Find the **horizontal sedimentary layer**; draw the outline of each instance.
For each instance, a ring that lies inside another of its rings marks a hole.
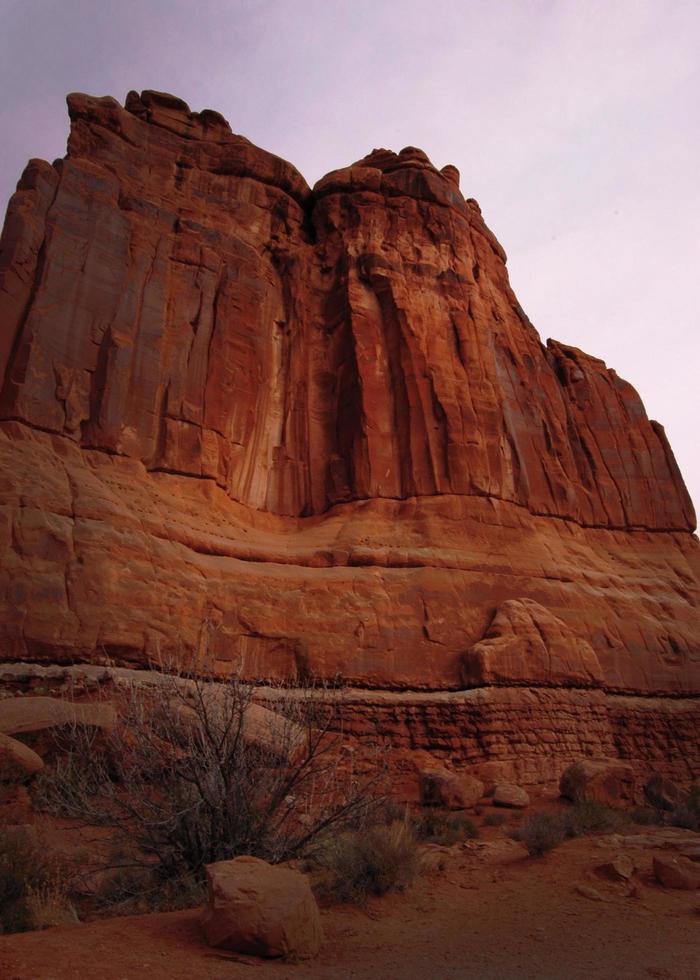
[[[388,753],[389,773],[398,787],[405,786],[408,797],[416,787],[416,771],[428,757],[475,771],[493,779],[511,778],[526,786],[555,786],[566,765],[582,757],[626,759],[634,766],[641,785],[652,771],[685,784],[700,777],[700,698],[625,697],[601,691],[494,687],[452,692],[376,691],[346,688],[328,692],[298,690],[300,698],[325,697],[338,708],[335,727],[359,754],[381,745]],[[103,685],[159,684],[160,674],[150,671],[80,665],[64,668],[22,663],[0,664],[0,684],[7,690],[34,690],[38,684],[58,695],[64,689],[93,691]],[[259,688],[255,697],[273,708],[281,693],[272,688]],[[284,689],[283,700],[295,693]]]

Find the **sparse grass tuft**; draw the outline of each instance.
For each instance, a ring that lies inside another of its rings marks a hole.
[[[68,897],[66,880],[59,872],[49,877],[43,884],[26,889],[26,907],[28,915],[28,929],[39,930],[62,924],[78,921],[74,908]]]
[[[499,827],[502,826],[508,822],[508,818],[506,814],[499,812],[490,812],[484,817],[483,824],[485,826]]]
[[[410,814],[409,824],[414,835],[418,841],[427,842],[449,846],[464,840],[479,837],[479,831],[474,822],[463,814],[446,812],[435,808],[428,807],[417,813]]]
[[[0,931],[7,933],[25,931],[44,927],[54,921],[57,910],[69,908],[64,871],[56,860],[39,841],[31,830],[21,827],[2,827],[0,831]]]
[[[310,863],[316,874],[315,890],[320,897],[361,904],[371,896],[380,896],[392,891],[401,891],[412,881],[418,870],[417,840],[407,822],[398,820],[385,825],[374,826],[362,831],[343,834],[327,841],[317,849]]]
[[[567,837],[576,837],[597,832],[614,832],[622,830],[630,824],[630,817],[626,812],[596,801],[583,800],[573,804],[563,812]]]
[[[561,844],[567,838],[567,828],[566,823],[561,813],[550,813],[542,811],[536,811],[524,818],[511,834],[512,838],[524,844],[530,856],[539,856]]]
[[[106,874],[102,881],[97,897],[97,902],[103,914],[110,915],[145,914],[164,911],[173,911],[192,907],[203,903],[205,898],[205,887],[191,875],[178,878],[164,879],[157,866],[150,869],[140,866],[116,868]]]
[[[625,812],[595,801],[579,801],[566,809],[555,813],[543,811],[535,811],[524,818],[511,834],[512,838],[523,843],[531,856],[539,856],[561,844],[564,840],[597,832],[613,832],[623,830],[630,822],[630,816]]]

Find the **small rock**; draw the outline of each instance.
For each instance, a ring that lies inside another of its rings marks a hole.
[[[272,865],[257,858],[247,856],[207,865],[208,900],[202,915],[202,924],[210,946],[263,957],[293,957],[301,960],[314,957],[320,949],[322,934],[319,911],[307,877],[297,871]]]
[[[635,864],[631,857],[626,854],[622,853],[616,855],[612,860],[601,865],[595,869],[598,874],[611,880],[626,881],[632,877],[635,871]]]
[[[577,893],[591,900],[598,901],[604,901],[604,899],[600,892],[591,886],[584,883],[578,883],[573,887]]]
[[[495,806],[520,809],[526,808],[530,802],[529,796],[525,790],[515,784],[514,783],[499,783],[495,786],[492,801]]]
[[[664,857],[653,857],[653,870],[656,880],[662,885],[667,888],[685,890],[693,890],[700,889],[700,870],[693,863],[682,857]]]
[[[419,865],[421,872],[441,871],[446,868],[449,858],[455,855],[445,846],[427,844],[422,846],[419,851]]]

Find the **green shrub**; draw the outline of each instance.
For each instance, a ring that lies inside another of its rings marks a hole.
[[[417,813],[411,814],[409,818],[409,824],[412,831],[417,840],[448,846],[470,838],[476,838],[479,834],[478,828],[471,819],[462,814],[446,812],[433,807],[428,807]]]
[[[164,878],[157,865],[150,869],[136,865],[132,867],[115,868],[107,872],[102,879],[96,898],[96,903],[101,912],[108,915],[145,914],[153,912],[172,911],[204,904],[205,890],[201,882],[189,875],[179,878]]]
[[[536,811],[524,818],[511,834],[512,838],[524,844],[530,856],[539,856],[561,844],[567,838],[567,824],[563,814],[540,811]]]
[[[320,896],[343,902],[363,903],[369,896],[380,896],[392,891],[402,891],[415,877],[418,867],[417,840],[406,821],[394,821],[390,824],[370,827],[363,831],[343,834],[326,842],[313,854],[311,866],[315,873],[315,889]]]
[[[525,817],[511,835],[513,839],[521,841],[526,847],[530,856],[538,856],[557,846],[567,839],[598,832],[614,832],[622,830],[630,824],[630,816],[625,812],[595,801],[581,800],[556,813],[537,811]]]
[[[644,826],[660,825],[663,821],[659,811],[651,807],[636,807],[629,812],[630,819],[635,824]]]
[[[508,818],[505,813],[497,812],[489,812],[484,818],[483,822],[484,826],[500,827],[508,822]]]
[[[626,812],[597,801],[582,800],[573,804],[562,814],[565,821],[566,833],[567,837],[575,837],[597,832],[615,832],[623,829],[630,824],[630,818]]]

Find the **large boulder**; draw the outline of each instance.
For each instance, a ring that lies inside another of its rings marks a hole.
[[[438,806],[453,810],[467,809],[474,806],[483,795],[485,787],[482,781],[467,774],[453,773],[443,767],[421,769],[419,774],[421,803],[425,806]]]
[[[317,955],[322,941],[322,932],[319,911],[307,878],[298,871],[271,865],[257,858],[246,856],[227,861],[218,862],[207,867],[208,900],[202,915],[202,924],[208,941],[212,946],[263,957],[305,959]]]
[[[611,805],[633,802],[635,795],[635,779],[633,766],[619,760],[603,760],[583,759],[569,765],[560,778],[560,794],[574,802],[595,801]]]

